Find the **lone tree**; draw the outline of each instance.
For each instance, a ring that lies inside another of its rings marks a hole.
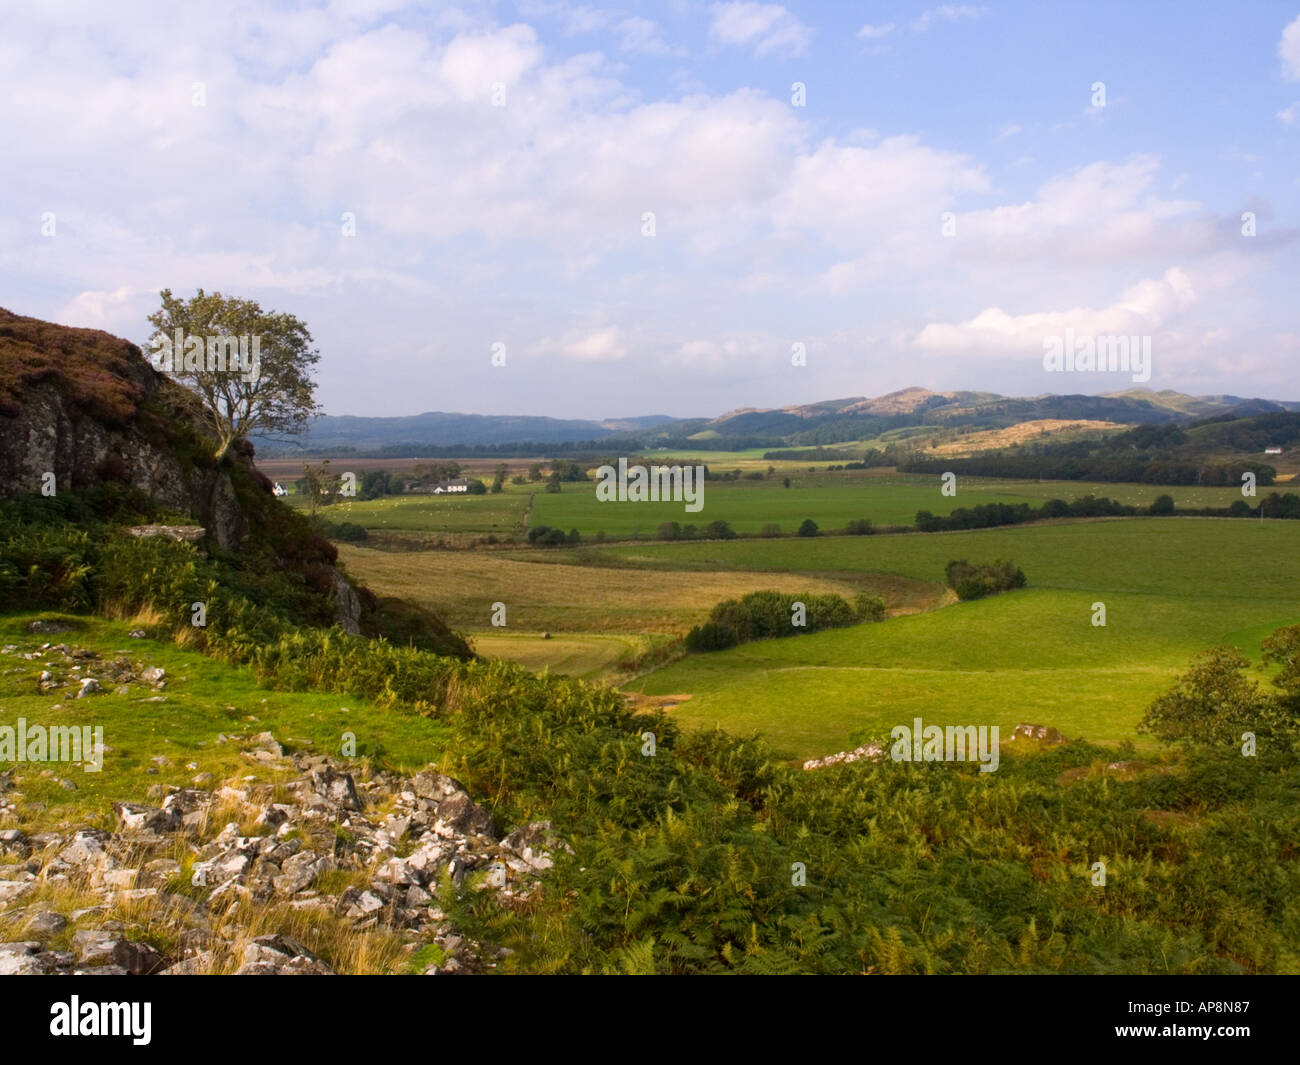
[[[205,293],[201,288],[191,300],[177,299],[168,288],[160,292],[162,307],[147,319],[155,329],[147,343],[147,355],[156,365],[186,387],[200,416],[211,426],[220,441],[214,455],[220,461],[237,440],[246,440],[255,430],[292,436],[304,431],[310,418],[321,411],[314,399],[315,385],[310,375],[320,358],[306,325],[290,314],[263,311],[256,301]]]

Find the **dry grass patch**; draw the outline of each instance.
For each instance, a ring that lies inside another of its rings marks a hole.
[[[850,600],[862,591],[884,595],[889,606],[906,613],[922,608],[917,583],[901,578],[849,577],[736,570],[714,572],[656,571],[521,561],[494,554],[433,552],[398,554],[371,551],[360,547],[340,545],[340,556],[350,572],[380,595],[400,595],[436,613],[454,627],[481,629],[490,621],[493,602],[506,603],[508,631],[649,632],[681,635],[704,620],[715,603],[760,590],[841,594]]]

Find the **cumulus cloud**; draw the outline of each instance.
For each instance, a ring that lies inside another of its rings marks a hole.
[[[713,16],[709,31],[710,38],[721,45],[753,47],[755,56],[799,56],[805,54],[813,32],[781,5],[750,2],[731,2],[714,5],[711,10]]]
[[[1298,16],[1285,27],[1277,47],[1278,54],[1281,60],[1283,76],[1289,80],[1300,80],[1300,16]]]
[[[913,347],[932,353],[975,355],[1011,355],[1031,352],[1042,353],[1043,338],[1062,335],[1069,328],[1076,336],[1129,335],[1150,335],[1191,307],[1197,298],[1190,279],[1182,269],[1172,266],[1160,279],[1146,279],[1132,286],[1107,307],[1009,314],[1000,307],[990,307],[969,320],[959,323],[930,323],[913,340]]]

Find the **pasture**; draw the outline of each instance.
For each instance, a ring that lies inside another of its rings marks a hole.
[[[902,475],[886,469],[807,473],[807,468],[757,481],[706,481],[699,513],[687,513],[682,502],[602,502],[596,498],[594,482],[565,483],[560,493],[537,492],[529,524],[577,530],[587,539],[600,529],[610,538],[638,537],[654,539],[660,523],[675,521],[700,527],[717,520],[728,521],[736,532],[758,534],[770,523],[778,524],[783,535],[794,534],[803,520],[810,518],[826,531],[842,528],[851,520],[868,518],[878,526],[913,524],[920,509],[944,516],[956,508],[996,502],[1037,506],[1051,497],[1069,501],[1088,494],[1138,506],[1149,506],[1160,494],[1170,494],[1178,507],[1226,507],[1242,496],[1236,487],[1168,487],[1155,485],[1061,481],[1034,482],[958,477],[956,496],[942,496],[938,476]],[[784,477],[790,477],[790,487],[784,487]]]
[[[1135,726],[1152,698],[1166,689],[1194,652],[1226,640],[1257,656],[1259,641],[1277,627],[1300,622],[1300,529],[1293,524],[1205,519],[1131,519],[887,537],[609,548],[627,566],[743,565],[748,569],[880,572],[915,578],[940,577],[949,558],[1011,558],[1027,573],[1030,587],[1019,591],[865,626],[762,642],[680,660],[633,682],[630,689],[650,695],[689,693],[694,697],[675,712],[683,723],[765,733],[790,758],[809,757],[848,747],[850,733],[884,731],[917,715],[934,724],[998,724],[1006,734],[1020,721],[1051,725],[1073,738],[1112,742],[1136,739]],[[1092,625],[1094,602],[1106,606],[1106,627]]]

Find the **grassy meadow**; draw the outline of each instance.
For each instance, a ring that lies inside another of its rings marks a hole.
[[[127,795],[143,796],[150,785],[188,787],[196,772],[210,772],[216,780],[253,774],[270,783],[277,782],[265,767],[244,759],[236,745],[220,742],[220,734],[252,735],[269,730],[286,749],[322,754],[339,754],[345,731],[355,734],[357,756],[379,758],[410,773],[442,757],[446,728],[426,717],[393,713],[366,700],[321,692],[273,691],[260,686],[250,669],[232,666],[161,640],[129,638],[133,623],[78,618],[72,631],[38,638],[26,630],[29,615],[0,618],[0,643],[15,649],[0,659],[0,725],[15,726],[18,718],[48,726],[102,726],[107,756],[100,773],[59,765],[49,775],[27,772],[23,788],[26,798],[71,824],[83,822],[110,827],[116,822],[110,803]],[[44,666],[40,660],[18,660],[16,652],[31,652],[45,642],[89,649],[106,661],[125,658],[144,667],[159,666],[167,670],[163,692],[135,683],[124,696],[113,692],[73,701],[69,692],[40,694],[34,680]],[[73,781],[76,791],[60,787],[59,777]]]
[[[943,496],[935,477],[899,475],[891,470],[811,472],[795,463],[774,463],[779,472],[762,480],[707,482],[703,512],[687,515],[681,503],[599,503],[592,483],[565,483],[559,494],[511,485],[502,494],[451,499],[419,497],[345,503],[329,509],[330,520],[358,522],[377,532],[519,533],[538,524],[581,531],[579,548],[448,551],[384,551],[385,542],[339,546],[346,567],[378,593],[413,599],[472,636],[478,653],[609,683],[658,699],[671,696],[682,724],[761,732],[788,758],[811,758],[850,746],[850,736],[889,728],[918,715],[937,724],[986,723],[1009,729],[1027,720],[1098,742],[1129,741],[1144,710],[1198,650],[1226,640],[1257,656],[1259,642],[1277,627],[1300,620],[1300,526],[1289,522],[1188,518],[1066,521],[954,533],[662,542],[654,539],[659,523],[724,521],[750,535],[772,522],[789,534],[808,516],[827,532],[865,516],[880,526],[911,523],[921,508],[943,515],[960,506],[1098,495],[1143,507],[1167,492],[1180,507],[1226,506],[1241,495],[1233,488],[959,479],[956,496]],[[629,680],[617,666],[703,622],[714,603],[765,588],[793,592],[881,595],[890,610],[885,622],[687,656]],[[957,604],[943,585],[944,566],[954,559],[1011,559],[1027,573],[1029,588],[985,600]],[[713,469],[767,469],[757,453],[707,457]],[[506,603],[507,626],[491,628],[493,603]],[[1093,626],[1093,603],[1105,603],[1107,625]],[[597,529],[622,543],[592,544]]]
[[[559,493],[546,493],[542,485],[506,486],[502,493],[473,496],[396,496],[367,501],[344,500],[319,511],[331,521],[358,523],[374,533],[522,536],[528,527],[544,525],[567,531],[574,528],[588,541],[600,530],[608,537],[654,539],[661,523],[674,521],[702,527],[715,520],[728,521],[737,532],[759,534],[767,524],[779,524],[782,534],[793,534],[807,517],[826,531],[842,528],[848,521],[867,518],[879,526],[912,524],[919,509],[943,516],[956,508],[996,502],[1037,505],[1050,498],[1070,500],[1087,495],[1105,496],[1126,504],[1146,506],[1168,493],[1181,508],[1226,507],[1241,496],[1234,487],[1173,486],[1065,481],[1016,481],[959,477],[956,496],[942,496],[936,476],[900,475],[888,470],[808,472],[808,467],[781,463],[786,469],[762,480],[707,481],[701,511],[688,514],[681,502],[602,502],[596,499],[594,481],[565,483]],[[745,466],[709,463],[722,472]],[[301,498],[290,497],[292,505],[302,506]],[[763,472],[772,463],[757,463]]]
[[[790,757],[805,758],[843,748],[855,730],[885,730],[918,715],[935,724],[995,723],[1007,730],[1023,720],[1052,726],[1075,738],[1112,742],[1135,738],[1135,727],[1144,710],[1198,650],[1222,642],[1234,642],[1252,657],[1272,629],[1300,621],[1300,530],[1285,522],[1259,523],[1208,519],[1132,519],[985,530],[976,532],[738,544],[728,563],[782,571],[859,569],[919,578],[941,575],[948,559],[1012,558],[1028,576],[1029,588],[869,625],[759,643],[679,660],[629,685],[646,695],[691,694],[675,713],[683,723],[761,731]],[[716,545],[657,545],[652,548],[609,548],[629,565],[718,565]],[[1095,602],[1106,604],[1106,627],[1091,624]]]

